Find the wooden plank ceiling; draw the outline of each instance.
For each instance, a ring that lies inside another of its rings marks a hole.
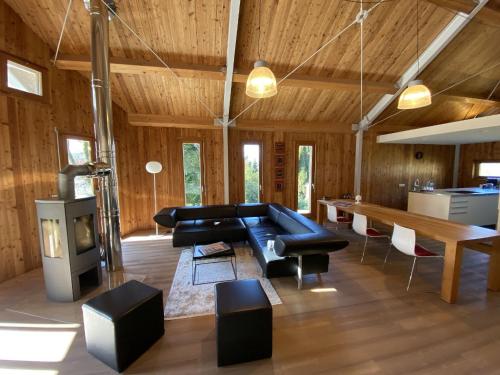
[[[215,115],[222,114],[224,65],[227,43],[229,0],[178,1],[174,0],[116,0],[120,16],[167,62],[179,69],[183,78],[177,79],[163,69],[151,53],[116,19],[112,21],[110,31],[110,52],[116,62],[135,62],[137,66],[115,65],[112,77],[112,99],[130,114],[201,118],[209,120],[214,117],[196,99],[202,99]],[[259,57],[266,60],[280,77],[295,67],[354,19],[359,10],[359,4],[351,1],[290,0],[284,1],[272,0],[250,1],[242,1],[236,53],[231,112],[233,118],[253,101],[244,94],[245,76]],[[296,72],[302,79],[282,86],[275,97],[261,101],[240,117],[244,120],[282,120],[299,127],[302,121],[329,123],[343,132],[359,120],[359,92],[356,87],[359,76],[359,26],[355,25]],[[380,4],[365,21],[364,77],[369,87],[364,96],[365,112],[380,99],[384,92],[391,92],[391,86],[415,59],[416,49],[415,25],[416,9],[414,0],[397,0]],[[468,26],[457,42],[445,50],[441,57],[423,73],[433,89],[444,86],[494,59],[499,59],[498,46],[492,46],[491,41],[498,28],[481,20]],[[67,4],[67,0],[5,0],[39,36],[55,49]],[[81,62],[89,57],[89,17],[81,0],[74,0],[60,51],[62,55]],[[420,49],[424,49],[454,16],[457,10],[420,0]],[[499,78],[496,71],[460,88],[463,92],[484,98],[493,81]],[[446,106],[454,107],[453,116],[462,116],[467,109],[463,103],[446,99]],[[73,64],[69,69],[89,70]],[[340,82],[351,82],[342,88]]]
[[[476,17],[426,69],[420,76],[433,93],[437,93],[479,72],[500,62],[500,18],[495,25],[492,10],[500,1],[496,0],[489,2],[488,7],[480,11]],[[486,99],[500,80],[500,66],[487,71],[472,79],[468,80],[433,98],[432,106],[414,110],[398,111],[396,100],[380,115],[378,122],[394,114],[399,113],[376,126],[380,129],[402,124],[412,127],[419,127],[472,118],[478,115],[494,114],[498,112],[500,104],[500,87],[497,87],[490,100],[476,100],[476,98]],[[467,0],[455,1],[443,1],[443,8],[451,13],[455,10],[463,9],[462,5]],[[453,97],[454,93],[460,96]],[[500,15],[500,4],[498,10]]]

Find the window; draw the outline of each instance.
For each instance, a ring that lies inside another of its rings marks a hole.
[[[476,177],[500,177],[500,161],[489,161],[487,162],[478,162],[476,165],[477,170],[476,168],[477,174],[476,172]]]
[[[0,50],[0,91],[8,95],[26,99],[38,101],[46,104],[50,103],[50,81],[48,77],[48,69],[44,67],[32,63],[22,58],[17,57],[4,52]]]
[[[314,184],[314,145],[298,145],[297,152],[297,166],[296,170],[297,176],[297,212],[304,214],[308,214],[312,212],[312,207]]]
[[[92,149],[90,140],[71,138],[67,138],[66,141],[68,164],[73,165],[80,165],[88,163],[92,161]],[[75,176],[75,198],[81,198],[95,195],[94,194],[94,189],[92,179],[85,176]]]
[[[259,203],[261,199],[261,178],[260,163],[261,161],[260,144],[244,144],[243,147],[244,171],[244,199],[245,203]]]
[[[42,72],[16,62],[7,59],[7,85],[9,88],[40,96],[44,95],[43,94],[42,85]]]
[[[190,206],[197,206],[202,204],[202,195],[203,191],[202,182],[202,178],[201,145],[200,143],[182,143],[183,153],[184,184],[185,205]]]

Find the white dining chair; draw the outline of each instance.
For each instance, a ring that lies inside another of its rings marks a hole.
[[[399,225],[395,223],[391,240],[391,244],[384,260],[384,267],[386,263],[393,247],[405,254],[413,257],[413,262],[406,290],[408,291],[411,283],[416,266],[416,262],[417,258],[443,258],[443,256],[432,252],[417,243],[416,242],[416,234],[414,230]]]
[[[339,215],[337,207],[331,204],[327,205],[327,215],[328,221],[332,222],[332,223],[336,224],[336,229],[340,228],[339,227],[339,224],[348,224],[352,223],[352,220],[348,217]]]
[[[354,212],[353,218],[353,222],[352,227],[355,232],[360,235],[365,237],[365,241],[362,254],[361,263],[363,263],[367,246],[368,238],[383,238],[390,239],[389,236],[380,232],[374,228],[368,228],[367,217],[364,215],[359,214]]]

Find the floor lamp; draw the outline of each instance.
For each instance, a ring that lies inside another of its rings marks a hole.
[[[148,162],[147,162],[145,167],[147,172],[153,175],[153,181],[154,203],[154,211],[156,215],[157,209],[157,204],[156,183],[156,174],[161,172],[162,170],[162,165],[160,162],[156,161],[150,161]],[[158,223],[156,223],[156,234],[158,237],[159,233]]]

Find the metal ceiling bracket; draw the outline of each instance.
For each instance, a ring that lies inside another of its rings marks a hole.
[[[369,14],[367,10],[361,10],[357,15],[355,19],[355,22],[360,24],[364,22],[368,16],[368,14]]]

